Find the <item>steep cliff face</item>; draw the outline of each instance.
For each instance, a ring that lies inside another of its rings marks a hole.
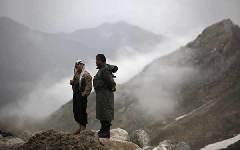
[[[223,20],[223,21],[213,25],[204,30],[195,40],[186,46],[186,51],[191,54],[188,58],[181,60],[181,63],[186,64],[191,64],[196,68],[198,68],[198,74],[193,81],[184,85],[181,91],[181,98],[182,104],[180,105],[182,109],[187,112],[168,125],[160,127],[156,124],[152,126],[159,131],[152,134],[156,144],[161,139],[185,139],[185,141],[189,141],[192,145],[194,149],[198,149],[206,144],[215,142],[234,135],[240,132],[238,127],[240,124],[239,120],[237,119],[240,115],[239,107],[240,105],[240,97],[239,93],[240,89],[240,59],[239,61],[240,53],[240,28],[232,23],[230,20]],[[195,108],[191,106],[196,103]],[[189,91],[193,91],[190,94]]]

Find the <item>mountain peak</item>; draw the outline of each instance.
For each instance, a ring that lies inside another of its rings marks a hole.
[[[130,24],[125,21],[121,20],[123,21],[114,22],[112,23],[108,22],[104,23],[97,27],[100,28],[120,28],[118,27],[125,28],[134,27],[134,25]]]
[[[126,26],[134,26],[132,25],[127,22],[123,20],[122,20],[114,23],[112,24],[114,25],[120,25],[123,26],[121,25]]]
[[[222,24],[227,25],[234,26],[234,25],[233,21],[229,18],[227,19],[225,19],[220,22],[220,23],[224,23]]]
[[[195,48],[205,48],[209,49],[222,48],[222,46],[226,45],[229,41],[231,41],[239,37],[240,33],[240,27],[233,23],[231,19],[225,19],[221,21],[210,26],[203,30],[203,32],[192,42],[188,44],[188,47]]]
[[[225,19],[217,23],[212,25],[204,30],[204,32],[216,32],[214,31],[222,32],[231,33],[234,29],[236,25],[233,23],[231,19]]]

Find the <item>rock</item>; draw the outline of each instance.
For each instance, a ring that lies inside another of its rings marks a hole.
[[[79,150],[96,149],[103,150],[101,149],[106,149],[100,142],[98,138],[95,136],[95,132],[88,130],[82,132],[78,135],[74,135],[69,133],[64,132],[55,130],[46,130],[48,131],[41,132],[36,134],[32,137],[20,148],[21,150],[40,149],[47,149],[51,150],[60,149],[64,149],[69,150],[67,149],[75,150]]]
[[[5,150],[18,149],[16,148],[20,146],[25,143],[24,142],[22,139],[16,137],[10,136],[12,137],[4,137],[0,138],[0,150]]]
[[[138,149],[141,150],[152,150],[156,147],[152,146],[145,146],[145,147]]]
[[[130,138],[128,132],[126,130],[119,128],[115,129],[113,129],[109,132],[111,132],[111,136],[110,139],[106,139],[102,138],[99,139],[102,145],[104,145],[107,149],[116,150],[135,150],[140,148],[139,146],[131,142],[130,143]]]
[[[1,145],[1,139],[0,142],[0,150],[57,150],[61,149],[72,150],[104,150],[108,149],[115,150],[135,150],[140,148],[139,146],[131,142],[127,141],[128,140],[129,140],[128,134],[125,130],[121,129],[117,128],[119,129],[112,130],[113,137],[110,139],[99,139],[96,133],[96,131],[87,130],[83,131],[78,135],[74,135],[70,133],[60,131],[56,130],[53,129],[36,133],[31,137],[29,139],[26,143],[22,143],[24,141],[16,140],[11,140],[12,145],[8,144],[9,145]],[[21,144],[17,144],[17,143],[21,143]]]
[[[22,144],[25,142],[23,140],[19,138],[14,137],[12,138],[7,139],[6,144],[9,145]]]
[[[153,150],[154,148],[154,146],[145,146],[147,147],[143,147],[142,150]]]
[[[100,138],[100,142],[108,149],[115,150],[135,150],[140,148],[139,146],[131,142],[118,140],[112,139],[106,139]]]
[[[191,150],[190,146],[186,143],[184,142],[174,142],[169,140],[165,140],[165,141],[160,142],[158,146],[153,149],[154,150]]]
[[[0,150],[5,149],[3,150],[8,150],[9,148],[14,146],[17,145],[19,146],[23,144],[24,142],[22,139],[15,137],[12,133],[3,131],[0,130]]]
[[[0,135],[3,137],[9,137],[13,136],[13,134],[9,132],[3,131],[0,130]]]
[[[111,132],[111,139],[114,140],[129,141],[130,141],[130,138],[127,131],[120,128],[116,128],[118,129],[112,129]]]
[[[150,137],[146,131],[142,129],[138,129],[140,130],[137,130],[133,133],[131,137],[131,141],[136,144],[142,148],[150,145]]]

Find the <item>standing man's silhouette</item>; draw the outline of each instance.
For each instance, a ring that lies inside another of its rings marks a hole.
[[[99,121],[100,119],[101,127],[101,128],[98,134],[100,138],[110,138],[110,130],[111,122],[114,118],[114,93],[113,93],[116,89],[116,84],[113,78],[114,77],[112,73],[116,72],[118,68],[116,67],[118,66],[113,66],[106,64],[106,57],[102,54],[98,54],[96,57],[96,63],[98,71],[93,80],[93,83],[96,94],[96,117]]]
[[[87,106],[87,98],[91,92],[92,88],[92,78],[90,74],[85,69],[85,64],[84,62],[80,60],[75,63],[74,74],[74,76],[72,80],[70,80],[70,84],[72,85],[73,93],[73,108],[74,118],[79,125],[79,128],[73,133],[75,134],[79,134],[81,131],[86,129],[86,126],[88,122],[87,119],[87,110],[86,112]]]

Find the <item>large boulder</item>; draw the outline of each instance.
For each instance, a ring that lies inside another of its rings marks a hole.
[[[8,132],[6,132],[0,131],[0,150],[7,150],[14,147],[19,146],[20,146],[25,142],[21,139],[16,137],[12,134]]]
[[[120,128],[116,128],[118,129],[112,129],[110,133],[111,133],[111,139],[114,140],[129,141],[130,141],[130,139],[129,135],[127,131]]]
[[[96,150],[94,149],[101,150],[109,149],[114,150],[135,150],[140,148],[139,146],[133,143],[128,141],[129,139],[128,133],[124,130],[119,128],[111,131],[112,137],[113,138],[107,139],[99,139],[96,133],[96,131],[88,130],[83,131],[79,134],[78,135],[74,135],[70,133],[57,130],[53,129],[36,133],[31,137],[29,139],[26,143],[22,143],[19,145],[16,141],[12,141],[13,143],[14,144],[2,145],[1,144],[1,139],[0,142],[0,150],[57,150],[61,149],[72,150]]]
[[[106,139],[100,138],[100,141],[105,148],[113,150],[135,150],[140,148],[139,146],[131,142],[119,140],[113,139]]]
[[[95,136],[95,132],[88,130],[81,132],[81,134],[77,135],[75,135],[68,133],[56,130],[50,130],[44,131],[36,134],[32,137],[24,144],[18,149],[25,150],[44,150],[46,149],[51,150],[64,149],[69,150],[67,149],[74,150],[82,150],[97,149],[101,150],[106,148],[100,143],[99,139]]]
[[[148,133],[144,130],[143,129],[139,129],[134,132],[133,133],[131,136],[131,141],[136,144],[142,148],[150,145],[150,137]]]
[[[25,142],[21,139],[16,137],[7,137],[9,138],[0,139],[0,145],[3,145],[1,144],[5,145],[4,144],[7,145],[11,146],[12,145],[18,144],[22,144]]]
[[[100,140],[101,144],[105,146],[107,149],[116,150],[135,150],[140,148],[139,146],[131,142],[130,143],[130,138],[127,131],[123,129],[119,128],[115,128],[117,129],[113,129],[110,131],[111,135],[110,139],[106,139],[100,138]]]
[[[165,141],[160,142],[158,146],[152,149],[155,150],[191,150],[190,146],[186,143],[184,142],[174,142],[169,140],[165,140]]]

